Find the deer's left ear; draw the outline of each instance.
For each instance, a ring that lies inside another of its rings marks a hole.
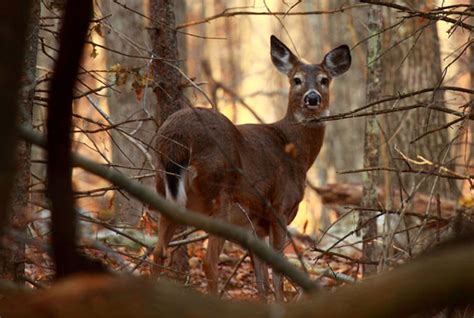
[[[298,59],[291,51],[287,46],[276,37],[272,35],[270,40],[271,44],[271,58],[274,65],[278,70],[284,74],[288,75],[290,71],[291,71],[298,61]]]
[[[349,68],[351,64],[351,56],[349,47],[346,45],[342,45],[328,52],[323,60],[323,64],[325,68],[329,73],[333,77],[339,76],[346,72]]]

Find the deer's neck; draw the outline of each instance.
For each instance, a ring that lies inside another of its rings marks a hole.
[[[286,117],[274,124],[286,137],[286,138],[290,144],[289,147],[292,151],[294,150],[293,154],[295,158],[301,165],[307,171],[312,165],[319,153],[323,142],[325,131],[325,124],[321,122],[301,122],[292,117],[287,115]]]

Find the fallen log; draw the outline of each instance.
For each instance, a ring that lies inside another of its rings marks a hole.
[[[409,201],[406,195],[400,196],[400,191],[395,190],[392,196],[392,211],[397,210],[401,210],[402,206],[408,205],[406,211],[413,215],[418,215],[423,217],[427,214],[445,219],[452,219],[456,214],[456,201],[445,198],[436,199],[437,197],[420,193],[416,193]],[[334,183],[318,187],[311,187],[321,196],[323,204],[333,206],[360,206],[362,198],[362,184],[348,183]],[[378,197],[382,207],[386,201],[386,195],[381,187],[378,190]]]
[[[76,275],[58,282],[51,288],[37,291],[7,292],[0,287],[0,317],[5,318],[35,317],[39,318],[54,317],[84,318],[89,317],[152,317],[156,318],[165,317],[224,317],[228,318],[247,317],[275,317],[300,318],[319,317],[334,318],[407,317],[415,313],[439,309],[460,304],[474,303],[474,274],[471,267],[474,262],[474,244],[471,238],[470,243],[454,243],[429,253],[418,259],[390,272],[384,273],[356,284],[344,286],[333,292],[322,292],[309,296],[305,301],[291,304],[273,304],[269,305],[258,303],[224,301],[195,292],[165,281],[157,282],[143,278],[131,277],[115,277],[102,274],[88,275]]]

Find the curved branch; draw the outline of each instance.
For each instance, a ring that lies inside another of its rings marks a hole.
[[[366,0],[361,0],[362,3],[364,3],[376,5],[383,6],[401,11],[410,15],[409,17],[421,17],[430,20],[439,21],[441,20],[463,28],[473,32],[474,26],[470,24],[463,22],[458,19],[454,19],[438,13],[425,12],[414,10],[406,6],[401,5],[382,1]],[[439,8],[435,10],[438,11],[443,8]]]
[[[80,275],[64,281],[49,289],[37,292],[27,292],[8,295],[0,302],[0,313],[6,317],[110,317],[224,317],[228,318],[249,317],[261,318],[266,317],[306,318],[311,317],[340,318],[383,318],[408,317],[416,313],[458,305],[462,302],[472,302],[474,298],[474,275],[472,271],[474,260],[474,245],[471,240],[470,244],[462,246],[454,244],[395,270],[353,285],[342,287],[334,292],[320,293],[303,302],[288,305],[278,304],[268,305],[250,302],[242,303],[223,301],[187,290],[165,281],[156,282],[136,277],[115,277],[100,275]]]
[[[209,218],[197,213],[189,211],[180,207],[158,195],[154,190],[143,185],[106,166],[97,163],[77,154],[73,153],[71,155],[73,165],[99,176],[106,180],[123,189],[142,202],[147,204],[175,222],[188,225],[208,232],[239,244],[253,252],[259,257],[270,265],[274,269],[281,273],[308,292],[316,290],[316,284],[310,280],[308,276],[296,268],[280,254],[273,250],[266,244],[250,233],[236,226]],[[21,137],[36,145],[44,148],[46,143],[43,137],[27,127],[19,126],[19,132]]]
[[[333,14],[338,13],[342,13],[347,10],[358,8],[366,6],[365,4],[353,4],[355,5],[342,6],[336,9],[323,11],[314,11],[292,12],[287,11],[281,12],[255,11],[234,11],[231,9],[226,9],[219,13],[200,20],[187,22],[176,26],[177,30],[201,24],[208,23],[214,20],[222,18],[226,18],[238,16],[293,16],[316,15]]]

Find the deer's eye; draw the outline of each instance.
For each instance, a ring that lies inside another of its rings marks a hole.
[[[293,80],[295,84],[296,85],[300,85],[302,84],[302,80],[300,78],[296,77],[294,78],[293,79]]]
[[[322,77],[320,80],[320,84],[324,86],[327,86],[329,83],[329,79],[326,77]]]

